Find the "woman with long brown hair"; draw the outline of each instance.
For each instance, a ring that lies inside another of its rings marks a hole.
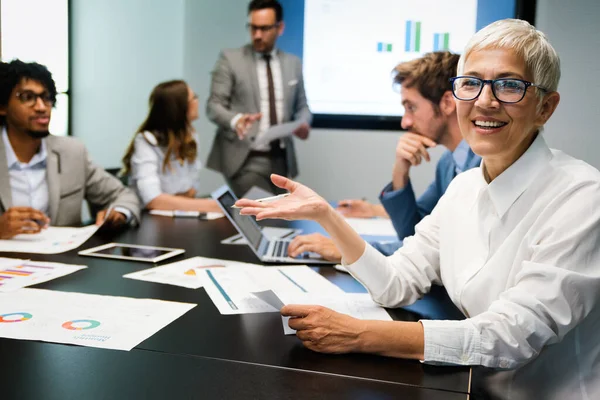
[[[129,176],[129,185],[135,190],[144,206],[149,209],[200,211],[220,211],[214,200],[196,198],[198,179],[201,164],[197,157],[197,137],[190,122],[198,118],[198,98],[185,82],[180,79],[161,83],[155,87],[150,96],[150,109],[147,117],[138,130],[129,146],[123,159],[124,168],[122,173]]]

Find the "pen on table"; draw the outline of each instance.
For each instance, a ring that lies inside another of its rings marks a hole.
[[[285,193],[283,194],[277,195],[275,196],[267,197],[255,200],[256,201],[262,203],[269,203],[286,197],[290,195],[290,193]],[[235,205],[232,205],[231,208],[242,208]]]
[[[350,202],[346,201],[341,201],[339,202],[338,203],[338,207],[349,207],[351,206]],[[359,200],[366,201],[367,201],[367,198],[365,197],[363,197]]]

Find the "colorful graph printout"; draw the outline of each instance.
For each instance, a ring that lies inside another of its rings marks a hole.
[[[41,341],[128,351],[172,322],[197,305],[193,304],[172,302],[149,299],[139,299],[24,288],[14,292],[0,293],[0,337],[16,339]]]
[[[6,258],[0,258],[0,292],[5,292],[12,291],[58,278],[70,274],[79,270],[87,268],[85,265],[73,265],[57,263],[31,261],[27,260]]]
[[[20,234],[8,240],[0,240],[0,252],[13,252],[39,254],[56,254],[65,252],[79,247],[93,235],[99,227],[93,225],[80,228],[64,227],[49,227],[36,234]]]
[[[195,289],[202,287],[202,282],[199,275],[202,271],[211,268],[264,268],[259,265],[218,259],[199,257],[194,257],[185,260],[124,275],[123,277],[131,279],[166,284]]]

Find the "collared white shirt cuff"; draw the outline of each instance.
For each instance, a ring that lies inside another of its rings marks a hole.
[[[348,270],[359,282],[365,286],[373,298],[377,298],[388,290],[388,286],[391,281],[391,276],[385,278],[390,275],[390,271],[385,262],[372,262],[378,258],[385,259],[385,257],[375,249],[367,242],[365,242],[365,249],[361,257],[352,264],[347,264],[342,258],[342,263]]]
[[[432,364],[475,365],[481,365],[481,339],[479,334],[474,325],[468,319],[460,321],[440,320],[420,320],[424,330],[424,362]]]
[[[239,120],[239,119],[244,115],[240,113],[236,115],[235,115],[230,122],[230,124],[231,130],[235,132],[236,130],[236,126]]]
[[[132,221],[133,216],[132,212],[128,209],[124,207],[119,206],[115,206],[113,209],[118,212],[122,213],[126,218],[126,222],[129,223]]]

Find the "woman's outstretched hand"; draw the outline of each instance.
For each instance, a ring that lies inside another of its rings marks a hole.
[[[324,199],[312,190],[305,186],[279,175],[271,174],[271,181],[278,187],[288,190],[291,193],[286,197],[270,202],[265,203],[246,199],[240,199],[234,204],[241,209],[239,214],[246,215],[255,215],[257,220],[268,219],[303,220],[314,220],[318,222],[326,216],[331,207]]]

